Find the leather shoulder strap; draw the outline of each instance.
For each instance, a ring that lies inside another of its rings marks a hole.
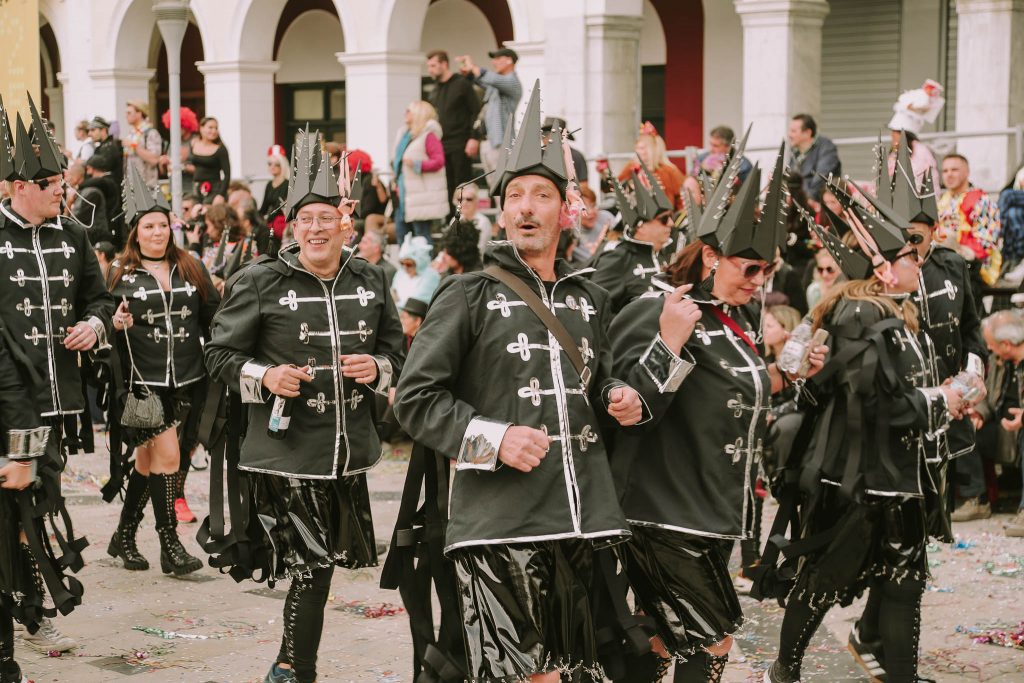
[[[515,292],[554,336],[581,378],[590,379],[585,362],[575,340],[565,327],[532,289],[529,285],[508,271],[496,265],[490,265],[482,271],[496,278]]]

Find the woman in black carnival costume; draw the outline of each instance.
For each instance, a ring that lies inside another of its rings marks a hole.
[[[909,298],[919,284],[919,256],[910,239],[908,221],[868,194],[873,213],[830,182],[829,188],[844,206],[843,218],[833,216],[833,226],[852,230],[861,252],[846,247],[834,233],[812,226],[850,280],[819,304],[812,313],[814,327],[828,330],[834,339],[832,356],[823,371],[806,385],[802,399],[813,406],[793,453],[804,451],[803,460],[791,474],[791,481],[798,480],[802,503],[800,523],[788,517],[784,501],[771,536],[781,533],[788,522],[800,527],[785,554],[789,563],[800,557],[794,585],[788,594],[778,657],[764,676],[768,683],[789,683],[799,680],[801,664],[808,642],[833,604],[847,605],[870,587],[878,614],[864,617],[859,624],[873,627],[851,637],[851,650],[863,662],[868,651],[884,653],[885,671],[869,661],[872,679],[898,683],[918,682],[917,665],[921,599],[927,576],[925,499],[930,483],[925,469],[926,443],[948,428],[950,416],[958,416],[964,406],[960,390],[939,383],[927,335],[920,335],[917,311]],[[761,564],[773,570],[779,547],[771,544]]]
[[[639,610],[654,622],[657,637],[651,647],[661,658],[652,680],[659,680],[675,659],[674,681],[720,681],[734,634],[742,622],[742,612],[727,566],[734,541],[751,538],[754,464],[762,455],[771,394],[782,390],[792,380],[763,358],[757,343],[759,329],[758,310],[751,301],[773,272],[776,250],[785,248],[786,218],[783,159],[780,153],[759,222],[756,218],[761,174],[755,166],[729,203],[742,156],[742,143],[707,202],[708,211],[701,215],[691,202],[691,224],[696,226],[699,239],[686,247],[667,270],[668,292],[649,293],[622,309],[611,326],[615,372],[641,393],[654,419],[617,437],[612,463],[623,507],[634,536],[618,551]],[[822,366],[827,347],[811,348],[812,373]],[[649,670],[640,679],[635,665],[627,680],[651,680]]]
[[[206,390],[206,374],[202,359],[203,340],[209,338],[209,326],[221,298],[202,263],[189,252],[174,246],[169,225],[170,208],[163,197],[154,195],[134,169],[130,167],[125,182],[125,217],[131,227],[125,249],[111,265],[109,283],[112,294],[121,302],[113,317],[120,359],[119,372],[114,374],[113,396],[123,396],[125,391],[140,397],[155,393],[162,407],[162,419],[147,427],[122,427],[119,422],[123,407],[117,399],[110,401],[117,409],[113,416],[112,447],[123,442],[127,449],[124,459],[134,456],[119,523],[106,552],[122,559],[126,570],[147,570],[150,564],[137,548],[136,534],[150,496],[161,547],[160,567],[164,573],[187,574],[202,568],[202,561],[189,554],[178,538],[175,502],[183,488],[185,472],[179,471],[182,452],[187,457],[193,444],[179,442],[179,432],[187,422],[190,411],[201,410]],[[113,455],[112,479],[120,483],[121,466]]]

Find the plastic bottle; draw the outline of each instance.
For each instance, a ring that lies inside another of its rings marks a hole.
[[[812,326],[810,318],[805,317],[801,322],[791,333],[784,345],[777,362],[777,366],[781,371],[791,374],[797,374],[800,370],[802,364],[809,351],[810,344],[812,337]]]

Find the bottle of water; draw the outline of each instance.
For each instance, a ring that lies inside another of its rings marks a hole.
[[[802,364],[810,349],[810,344],[812,337],[812,326],[810,318],[805,317],[801,322],[790,334],[777,360],[777,366],[781,371],[791,374],[797,374],[800,370]]]
[[[977,398],[980,392],[978,385],[978,380],[975,375],[965,370],[955,375],[950,386],[961,393],[962,400],[967,403],[971,403]]]

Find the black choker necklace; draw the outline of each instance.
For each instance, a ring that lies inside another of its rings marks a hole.
[[[163,256],[162,257],[154,258],[147,257],[143,255],[140,255],[141,260],[151,262],[162,262],[165,260]]]

